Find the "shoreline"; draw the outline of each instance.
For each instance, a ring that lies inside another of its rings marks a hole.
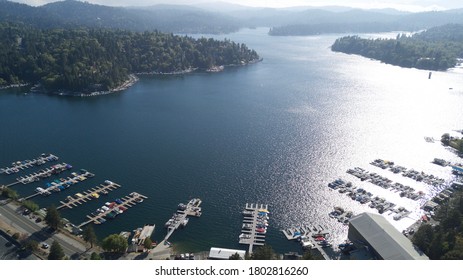
[[[245,63],[240,64],[218,65],[214,65],[207,69],[197,68],[188,68],[188,69],[170,72],[141,72],[133,73],[128,75],[128,79],[118,86],[114,88],[104,91],[96,91],[87,93],[79,92],[75,92],[59,91],[51,92],[43,89],[39,89],[40,85],[33,86],[30,90],[31,93],[40,93],[60,96],[81,97],[91,97],[111,94],[125,90],[131,87],[136,84],[139,80],[139,76],[144,76],[155,75],[166,76],[183,75],[202,71],[208,73],[216,73],[224,71],[228,67],[238,67],[250,65],[263,61],[263,58],[258,58]],[[0,90],[14,88],[18,88],[27,86],[31,85],[28,82],[23,84],[17,84],[4,86],[0,87]]]
[[[0,86],[0,90],[8,89],[13,88],[19,88],[29,86],[29,84],[27,83],[21,83],[19,84],[13,84],[5,86]]]

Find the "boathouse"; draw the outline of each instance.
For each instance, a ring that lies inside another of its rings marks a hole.
[[[390,223],[382,216],[380,215],[369,213],[363,213],[351,218],[349,222],[348,236],[349,240],[353,242],[356,248],[369,252],[374,259],[393,260],[426,260],[429,258],[423,253],[418,251],[411,242],[411,241],[402,234]]]

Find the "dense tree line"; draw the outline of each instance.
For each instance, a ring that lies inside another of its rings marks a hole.
[[[439,225],[435,226],[431,226],[430,224],[423,224],[417,231],[412,238],[412,242],[417,246],[431,259],[452,259],[459,260],[463,259],[463,229],[462,225],[463,217],[463,193],[460,189],[454,196],[450,201],[442,205],[440,209],[437,211],[435,219],[439,220]]]
[[[130,31],[95,29],[37,29],[27,25],[4,23],[0,24],[0,87],[12,84],[28,83],[32,84],[39,83],[48,91],[57,91],[88,92],[111,89],[120,85],[127,79],[129,73],[151,72],[176,72],[194,68],[207,69],[219,65],[239,65],[248,63],[259,58],[255,51],[249,49],[246,45],[233,42],[229,40],[219,41],[205,38],[195,39],[189,37],[163,33],[155,31],[139,33]]]
[[[463,25],[454,24],[431,28],[424,32],[418,33],[412,36],[398,35],[396,39],[364,39],[357,36],[348,36],[337,39],[331,48],[334,51],[342,52],[350,54],[356,54],[379,60],[386,63],[409,68],[415,68],[429,70],[446,70],[456,66],[459,58],[463,57]]]
[[[269,35],[274,36],[304,36],[324,34],[337,33],[367,33],[386,32],[396,30],[398,30],[397,24],[392,23],[374,22],[352,22],[336,23],[332,22],[330,23],[319,23],[307,24],[287,25],[276,27],[271,28],[269,31]]]

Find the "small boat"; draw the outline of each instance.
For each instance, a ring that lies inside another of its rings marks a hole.
[[[261,233],[266,233],[266,229],[264,228],[258,228],[257,227],[256,232]]]

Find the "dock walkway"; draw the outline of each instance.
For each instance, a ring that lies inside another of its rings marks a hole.
[[[330,234],[320,225],[318,227],[309,225],[303,225],[298,227],[292,227],[288,229],[282,231],[285,236],[288,240],[300,240],[301,245],[305,249],[313,249],[318,250],[323,257],[327,260],[333,259],[325,252],[324,247],[319,243],[321,242],[315,239],[322,237],[325,239],[328,239]]]
[[[94,174],[89,172],[85,170],[82,170],[80,175],[74,172],[71,174],[73,177],[62,178],[46,184],[48,185],[44,188],[36,188],[36,193],[33,194],[26,197],[22,198],[22,200],[27,200],[39,195],[47,196],[53,193],[59,192],[64,190],[87,179],[95,176]]]
[[[38,157],[34,159],[30,160],[15,161],[9,166],[4,168],[0,168],[0,174],[4,173],[8,175],[9,175],[20,172],[22,170],[23,170],[44,164],[47,162],[56,161],[60,158],[52,154],[47,154],[43,153]]]
[[[243,224],[239,242],[241,244],[245,244],[249,245],[249,253],[252,254],[253,250],[253,246],[261,246],[265,244],[265,237],[266,231],[268,224],[268,205],[260,204],[251,204],[247,203],[244,211],[243,212],[244,217],[243,220]]]
[[[120,185],[111,181],[107,180],[104,183],[89,189],[81,193],[77,193],[74,197],[68,196],[67,198],[67,202],[60,201],[61,205],[56,209],[59,210],[65,207],[71,209],[91,200],[95,198],[95,194],[99,195],[103,194],[107,194],[109,192],[121,187]]]
[[[23,176],[16,178],[16,182],[9,185],[13,185],[18,183],[27,184],[34,182],[36,182],[44,178],[51,177],[49,176],[59,174],[61,173],[72,168],[73,167],[69,164],[65,163],[60,163],[62,164],[56,164],[52,166],[30,174],[23,177]]]
[[[130,208],[144,201],[144,199],[149,198],[133,191],[130,195],[123,197],[119,199],[119,203],[114,203],[112,207],[106,207],[107,210],[103,210],[95,214],[87,215],[88,220],[84,222],[77,226],[78,229],[90,223],[98,224],[102,224],[106,221],[103,217],[111,216],[112,219],[118,214],[122,213],[121,208],[126,209]],[[115,214],[111,214],[115,212],[114,211],[118,212]]]
[[[189,201],[186,205],[182,203],[178,205],[178,209],[176,213],[166,222],[165,226],[167,229],[167,233],[165,237],[162,242],[162,243],[168,240],[170,237],[178,228],[186,226],[189,220],[187,217],[190,216],[197,217],[201,217],[202,211],[200,206],[202,202],[200,198],[194,198]]]

